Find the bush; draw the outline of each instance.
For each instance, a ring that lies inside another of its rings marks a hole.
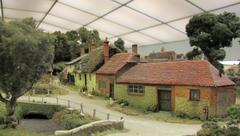
[[[189,118],[189,116],[185,113],[181,111],[176,111],[175,115],[180,118],[187,119],[185,118]]]
[[[217,124],[218,123],[212,122],[206,122],[202,125],[202,129],[197,132],[197,136],[225,136],[224,134],[225,132],[224,133],[224,129],[220,128]]]
[[[5,120],[6,110],[5,109],[5,105],[4,104],[0,102],[0,124],[4,124]]]
[[[231,106],[229,109],[228,107],[227,114],[230,119],[230,123],[235,124],[240,123],[240,105],[235,105]]]
[[[75,110],[71,111],[67,110],[63,110],[59,112],[54,113],[53,120],[58,124],[64,126],[64,128],[69,129],[75,128],[80,126],[91,122],[94,121],[89,115],[85,114],[85,116],[81,116],[79,111]]]
[[[153,112],[157,112],[158,110],[158,109],[157,105],[151,105],[149,106],[148,106],[146,110],[149,111]]]
[[[240,136],[240,129],[236,127],[227,127],[229,128],[225,129],[225,136]]]
[[[127,100],[123,99],[122,99],[118,101],[118,105],[119,104],[123,106],[128,106],[129,104],[129,102]]]
[[[92,92],[91,90],[91,95],[98,96],[100,95],[98,91],[94,90]]]

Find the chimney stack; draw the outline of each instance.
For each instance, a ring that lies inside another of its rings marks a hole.
[[[108,60],[109,62],[110,57],[109,59],[110,55],[109,57],[109,41],[106,39],[108,38],[106,38],[103,44],[103,48],[104,58],[104,62],[105,64]]]
[[[163,46],[160,51],[161,53],[165,52],[165,48]]]
[[[132,53],[134,54],[138,54],[138,45],[137,44],[133,44],[132,47]]]
[[[81,47],[80,50],[80,56],[83,56],[85,53],[85,48]]]

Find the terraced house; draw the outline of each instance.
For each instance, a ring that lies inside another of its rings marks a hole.
[[[193,115],[199,116],[203,115],[203,109],[207,109],[210,115],[224,115],[227,107],[235,103],[236,95],[235,84],[229,79],[225,76],[220,76],[218,70],[214,67],[207,61],[198,60],[196,61],[178,61],[172,62],[150,63],[139,63],[135,65],[128,70],[119,77],[117,78],[114,91],[114,95],[117,100],[123,100],[128,101],[131,106],[138,107],[143,109],[147,109],[156,108],[157,110],[164,111],[180,112]]]
[[[119,53],[121,52],[118,48],[111,46],[108,45],[108,41],[105,41],[101,47],[93,48],[96,46],[94,45],[93,44],[91,49],[88,54],[82,53],[80,53],[83,54],[85,54],[75,59],[70,62],[66,63],[67,67],[68,74],[70,78],[74,78],[73,83],[77,86],[82,90],[86,90],[90,92],[95,91],[96,91],[97,82],[96,81],[96,70],[98,70],[104,63],[103,47],[107,46],[109,48],[108,52],[109,56],[110,57],[117,53]]]

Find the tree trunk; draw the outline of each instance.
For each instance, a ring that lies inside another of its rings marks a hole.
[[[15,114],[16,100],[16,98],[12,98],[9,102],[6,103],[6,108],[7,112],[6,119],[6,127],[9,128],[16,128],[18,123],[17,124],[17,120]]]

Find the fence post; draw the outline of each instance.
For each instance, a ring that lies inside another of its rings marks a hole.
[[[70,108],[70,100],[68,100],[68,108]]]
[[[80,104],[80,112],[83,113],[83,104]]]
[[[56,98],[57,104],[58,106],[58,97]]]
[[[96,115],[96,109],[93,109],[93,119],[95,119]]]
[[[110,114],[108,112],[107,114],[107,120],[111,119],[110,118]]]

